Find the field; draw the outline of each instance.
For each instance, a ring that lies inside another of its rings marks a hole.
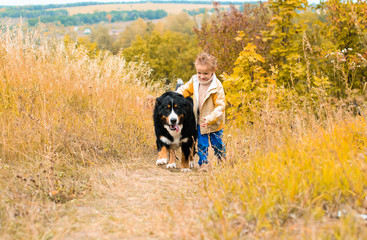
[[[306,100],[303,106],[291,103],[292,111],[280,110],[274,103],[274,88],[265,88],[262,108],[253,115],[253,121],[239,125],[233,120],[226,121],[224,140],[227,151],[227,161],[218,166],[212,153],[208,159],[213,163],[210,172],[199,172],[196,167],[188,174],[155,166],[156,153],[150,100],[174,86],[165,86],[150,79],[152,69],[143,61],[127,62],[122,56],[100,51],[94,55],[84,46],[46,38],[39,32],[24,31],[21,24],[3,29],[0,35],[0,239],[269,239],[367,239],[365,216],[367,212],[367,136],[366,107],[361,104],[360,115],[348,110],[348,102],[343,100],[331,104],[326,98],[311,111]]]
[[[107,11],[105,12],[114,11],[122,11],[139,10],[143,11],[152,10],[157,10],[161,9],[165,10],[169,14],[177,14],[184,10],[192,10],[202,8],[206,8],[211,9],[213,6],[210,4],[189,4],[161,3],[136,3],[134,4],[119,4],[93,5],[89,6],[77,7],[63,8],[68,11],[70,15],[92,13],[100,11]]]

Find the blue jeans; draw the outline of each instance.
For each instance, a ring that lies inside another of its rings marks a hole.
[[[197,125],[198,135],[198,151],[199,161],[198,163],[200,167],[203,164],[207,164],[209,163],[208,159],[209,138],[212,147],[214,150],[215,155],[218,159],[222,159],[225,155],[225,146],[222,140],[223,130],[218,131],[207,134],[201,134],[199,125]]]

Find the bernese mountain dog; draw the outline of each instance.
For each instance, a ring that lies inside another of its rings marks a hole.
[[[197,137],[196,122],[193,110],[193,102],[191,98],[184,98],[181,94],[171,91],[165,93],[156,99],[153,116],[154,120],[154,124],[158,154],[158,158],[156,162],[158,166],[167,164],[166,168],[177,168],[175,150],[181,148],[182,155],[181,160],[181,171],[186,172],[191,171],[189,167],[193,167],[193,157],[196,139]]]

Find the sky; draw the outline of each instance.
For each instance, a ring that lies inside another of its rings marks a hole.
[[[32,5],[51,4],[64,4],[68,3],[85,2],[123,2],[125,1],[117,0],[0,0],[0,6],[17,5]],[[309,0],[309,3],[318,3],[321,1],[319,0]],[[237,1],[242,2],[244,1],[242,0],[228,0],[228,1],[233,2]],[[126,0],[131,2],[135,0],[133,0]],[[221,1],[225,1],[227,0],[219,0]]]

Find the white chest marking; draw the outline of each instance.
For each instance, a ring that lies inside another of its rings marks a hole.
[[[188,138],[183,138],[185,139],[180,140],[181,136],[179,133],[178,135],[174,136],[173,135],[174,139],[175,140],[171,141],[167,138],[163,136],[160,136],[160,140],[164,143],[171,146],[174,149],[176,149],[180,147],[182,142],[186,143],[188,140]]]
[[[171,141],[165,137],[163,136],[161,136],[160,139],[162,142],[168,145],[171,145],[172,143],[172,141]]]

